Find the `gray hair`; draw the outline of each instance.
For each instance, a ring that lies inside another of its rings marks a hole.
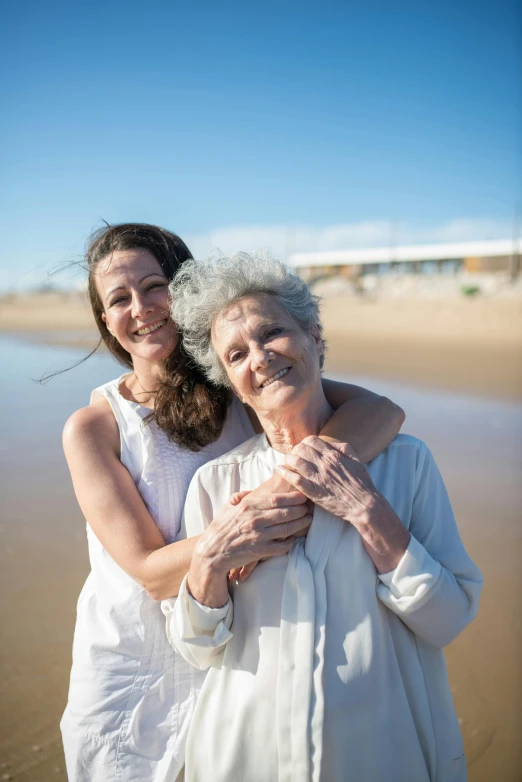
[[[229,257],[212,256],[206,261],[186,260],[169,286],[171,297],[171,314],[182,333],[184,347],[214,384],[231,387],[226,372],[212,345],[211,331],[214,320],[221,311],[235,301],[252,294],[263,293],[276,297],[287,312],[302,330],[309,333],[315,325],[322,332],[319,310],[319,299],[312,294],[307,284],[281,262],[264,252],[251,254],[237,253]]]

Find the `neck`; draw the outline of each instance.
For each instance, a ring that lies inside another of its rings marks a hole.
[[[272,447],[276,450],[287,453],[307,436],[318,435],[334,412],[329,405],[320,386],[313,398],[307,397],[302,403],[292,405],[287,409],[275,411],[256,411],[260,422]]]
[[[138,359],[134,359],[133,364],[133,372],[125,384],[136,402],[152,409],[154,407],[155,395],[159,388],[164,375],[164,369],[163,362],[157,362],[145,361]]]

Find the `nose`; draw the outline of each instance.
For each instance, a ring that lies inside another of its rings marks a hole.
[[[136,319],[140,319],[147,315],[152,309],[152,305],[148,303],[145,297],[138,291],[134,291],[132,295],[132,317]]]
[[[257,343],[253,343],[250,348],[251,364],[251,369],[254,371],[268,367],[274,357],[273,351],[268,350],[261,344]]]

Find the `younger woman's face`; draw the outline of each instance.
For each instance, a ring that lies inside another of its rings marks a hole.
[[[162,361],[172,353],[178,342],[178,334],[176,326],[170,317],[168,281],[154,255],[148,250],[141,248],[128,250],[118,250],[100,261],[95,272],[95,283],[104,308],[102,317],[110,332],[133,357],[153,362]]]

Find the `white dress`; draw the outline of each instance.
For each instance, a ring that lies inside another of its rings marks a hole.
[[[204,676],[175,654],[166,639],[165,620],[158,602],[149,597],[145,590],[119,567],[87,526],[91,570],[79,598],[73,648],[73,661],[68,702],[61,724],[69,782],[174,782],[183,765],[185,742],[189,723]],[[131,475],[148,509],[168,544],[178,537],[186,491],[196,469],[207,461],[229,450],[253,435],[253,429],[243,408],[235,399],[232,403],[220,439],[196,453],[172,443],[154,422],[142,425],[150,410],[125,399],[119,392],[122,377],[96,389],[111,404],[120,432],[122,462]]]
[[[186,749],[185,782],[463,782],[467,775],[462,741],[450,693],[442,649],[470,622],[476,612],[483,577],[464,551],[441,476],[425,443],[401,434],[368,467],[372,479],[412,534],[408,548],[395,571],[379,576],[354,527],[317,507],[308,536],[298,541],[288,556],[275,557],[257,566],[249,580],[231,588],[232,597],[224,608],[210,609],[196,602],[187,591],[185,578],[178,600],[163,601],[170,641],[183,657],[201,670],[210,667],[191,722]],[[182,533],[190,536],[201,532],[212,519],[213,512],[231,492],[254,488],[269,477],[286,456],[272,449],[262,434],[198,470],[187,494]]]

